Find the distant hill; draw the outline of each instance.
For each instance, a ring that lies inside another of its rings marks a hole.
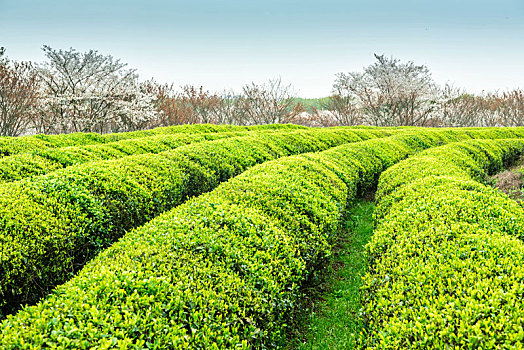
[[[295,104],[300,103],[302,103],[306,109],[310,109],[314,107],[318,109],[322,109],[322,104],[326,102],[330,98],[328,97],[323,97],[321,98],[295,98],[294,100]]]

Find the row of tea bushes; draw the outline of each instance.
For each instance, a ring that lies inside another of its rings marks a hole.
[[[185,145],[206,141],[245,135],[256,132],[258,134],[278,132],[293,132],[300,131],[293,128],[282,128],[278,129],[267,127],[260,130],[254,131],[211,132],[163,134],[132,139],[126,139],[109,143],[101,144],[52,148],[36,149],[28,153],[18,154],[0,158],[0,184],[20,180],[28,177],[42,175],[73,165],[95,161],[121,158],[130,155],[150,153],[158,153],[176,148]],[[330,130],[343,130],[351,128],[330,128]],[[377,128],[368,128],[370,133]]]
[[[504,140],[478,140],[451,144],[426,151],[402,162],[386,171],[380,179],[377,193],[378,203],[375,214],[377,226],[373,237],[367,248],[370,267],[362,289],[363,311],[366,327],[360,347],[371,349],[518,349],[524,342],[524,253],[524,209],[495,188],[482,184],[487,175],[501,170],[524,151],[524,140]]]
[[[42,175],[73,165],[97,161],[121,158],[130,155],[150,153],[158,153],[185,145],[206,141],[245,135],[249,133],[245,131],[238,132],[202,133],[187,133],[165,134],[118,141],[102,144],[87,145],[58,148],[50,148],[36,149],[30,152],[0,158],[0,183],[4,183],[23,179],[28,177]],[[268,128],[268,132],[294,132],[294,129],[279,131],[274,131]],[[266,131],[257,131],[261,133]]]
[[[105,134],[101,136],[109,142],[112,142],[124,139],[137,138],[145,137],[164,134],[182,133],[208,133],[227,132],[250,131],[275,130],[297,130],[308,129],[307,127],[291,124],[275,124],[257,125],[245,126],[221,124],[223,125],[211,124],[188,124],[184,125],[178,125],[166,127],[162,127],[146,130],[141,130],[130,132]]]
[[[196,198],[154,219],[144,226],[127,234],[85,266],[79,274],[36,305],[8,317],[1,325],[0,346],[6,349],[53,348],[179,348],[184,349],[259,348],[274,347],[285,330],[285,321],[300,297],[300,287],[311,271],[319,266],[330,253],[330,247],[347,205],[362,189],[372,187],[378,176],[385,168],[422,149],[470,136],[460,132],[418,130],[414,132],[339,146],[320,153],[289,157],[265,163],[252,168],[209,193]],[[479,132],[479,136],[487,137],[490,132]]]
[[[156,128],[154,129],[122,133],[117,133],[101,135],[96,133],[78,133],[54,135],[42,135],[44,134],[18,137],[0,137],[0,157],[23,153],[32,152],[37,149],[56,148],[93,144],[100,144],[122,140],[138,138],[157,135],[164,135],[180,133],[213,133],[220,132],[262,130],[269,130],[276,129],[280,130],[293,129],[305,129],[305,127],[287,124],[279,124],[251,126],[218,125],[204,124],[195,124]]]
[[[127,231],[148,221],[157,215],[180,204],[188,198],[210,190],[219,184],[258,163],[289,155],[322,150],[345,143],[380,136],[388,136],[390,132],[377,130],[322,129],[291,132],[265,133],[198,143],[155,154],[145,154],[104,161],[83,164],[56,171],[46,175],[0,185],[0,309],[3,316],[22,304],[35,301],[56,285],[68,279],[101,249],[112,243]]]

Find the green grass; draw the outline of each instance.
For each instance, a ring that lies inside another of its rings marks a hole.
[[[365,245],[369,240],[373,231],[373,224],[372,215],[374,207],[374,203],[368,201],[360,200],[354,203],[353,207],[348,214],[337,244],[331,264],[325,268],[318,284],[313,289],[309,295],[310,299],[306,302],[295,326],[295,333],[289,343],[287,348],[300,350],[309,349],[351,349],[355,348],[356,339],[361,330],[362,324],[358,317],[360,310],[359,290],[361,283],[361,277],[365,272],[367,264],[363,254]]]

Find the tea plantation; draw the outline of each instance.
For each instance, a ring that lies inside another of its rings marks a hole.
[[[358,200],[374,192],[374,231],[365,249],[367,267],[361,278],[358,319],[362,325],[353,347],[363,349],[515,349],[524,348],[524,212],[522,206],[488,184],[488,178],[516,161],[524,152],[524,128],[385,128],[363,127],[308,128],[289,125],[239,126],[189,125],[110,135],[86,134],[0,138],[0,349],[260,349],[289,348],[290,331],[299,321],[295,318],[313,278],[332,261],[334,248],[348,212]]]

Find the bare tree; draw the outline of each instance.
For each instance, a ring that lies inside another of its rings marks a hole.
[[[215,119],[218,124],[244,124],[243,121],[247,119],[247,111],[244,110],[242,106],[242,97],[236,94],[230,90],[228,91],[226,90],[218,94],[219,98],[219,103],[216,104],[214,110]]]
[[[516,89],[516,90],[504,92],[502,93],[501,100],[499,106],[500,121],[502,125],[507,126],[524,126],[524,91],[520,89]]]
[[[179,97],[179,101],[184,109],[190,111],[191,116],[187,118],[191,123],[218,123],[217,116],[216,114],[218,109],[222,102],[222,98],[219,96],[206,90],[202,86],[198,88],[191,85],[182,86],[182,91]]]
[[[478,121],[476,126],[487,127],[502,126],[500,111],[500,108],[504,100],[496,93],[488,93],[480,96],[476,96],[477,108],[477,119]]]
[[[321,103],[321,110],[314,108],[313,112],[318,116],[324,126],[349,126],[362,124],[363,120],[362,114],[354,98],[337,94],[331,96],[326,100]]]
[[[294,94],[291,85],[284,85],[279,77],[278,79],[270,79],[266,84],[258,84],[252,83],[243,87],[242,94],[238,102],[246,114],[242,123],[245,124],[262,124],[287,123],[299,113],[294,107]]]
[[[377,62],[365,68],[364,72],[338,73],[333,88],[335,94],[354,99],[365,117],[370,124],[380,126],[403,125],[418,125],[423,126],[430,120],[438,105],[438,90],[436,85],[433,81],[427,67],[423,65],[416,65],[412,62],[402,63],[397,59],[388,58],[383,55],[375,55]]]
[[[158,118],[154,125],[161,126],[197,123],[237,124],[242,118],[243,113],[240,109],[239,96],[231,91],[225,91],[221,93],[213,93],[201,87],[197,87],[190,85],[183,86],[179,92],[175,91],[172,84],[159,84],[152,80],[141,83],[141,89],[146,93],[154,96],[153,103],[157,111]]]
[[[220,93],[213,93],[203,88],[190,85],[183,86],[181,92],[172,94],[169,98],[157,98],[157,101],[163,100],[163,111],[170,123],[175,124],[199,123],[236,124],[245,125],[290,122],[299,112],[294,101],[290,86],[283,86],[280,79],[271,80],[266,84],[259,85],[254,83],[244,86],[241,94],[236,94],[232,91],[224,91]]]
[[[443,100],[440,110],[443,124],[447,126],[456,126],[461,127],[474,126],[478,127],[491,126],[524,126],[524,92],[518,89],[501,93],[493,92],[484,93],[477,95],[469,94],[460,89],[456,89],[446,86],[443,92]]]
[[[524,91],[520,89],[515,90],[506,92],[503,93],[504,102],[501,108],[501,113],[504,117],[504,125],[517,126],[524,126]]]
[[[36,73],[31,64],[26,62],[10,62],[3,56],[6,49],[0,48],[0,136],[17,136],[27,131],[30,123],[35,116],[38,103],[38,90],[39,84]]]
[[[442,97],[442,101],[439,107],[439,118],[443,126],[460,127],[469,127],[479,125],[480,121],[479,120],[478,110],[479,108],[478,97],[468,93],[462,89],[447,85],[441,90]]]

